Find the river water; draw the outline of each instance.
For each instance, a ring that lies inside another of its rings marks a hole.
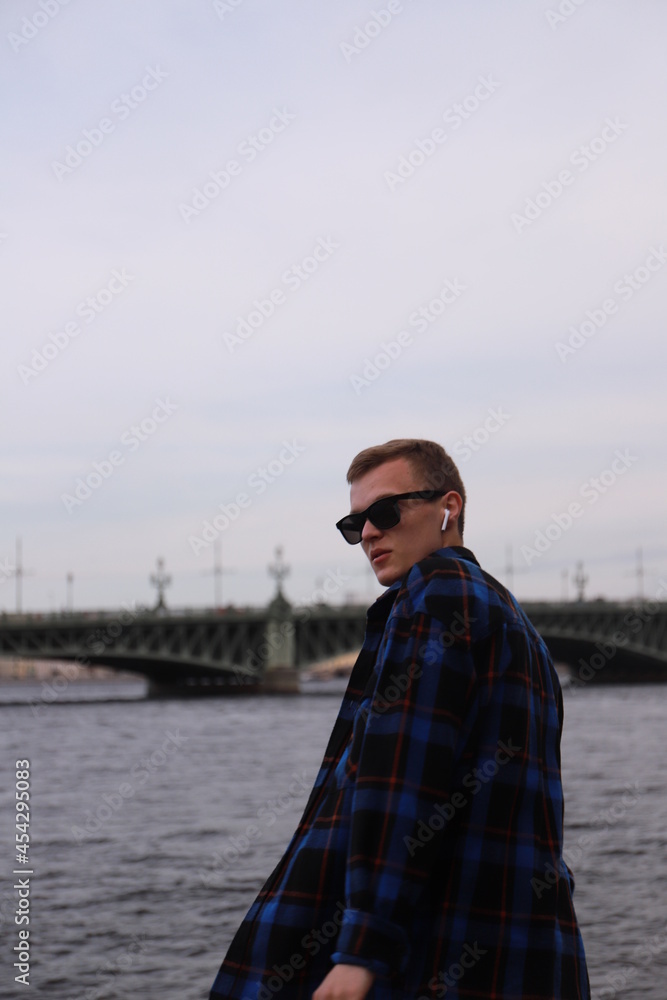
[[[134,700],[141,690],[134,685],[71,685],[50,705],[6,704],[11,699],[39,697],[40,686],[7,684],[0,695],[0,738],[2,769],[0,804],[2,854],[0,996],[7,998],[36,996],[59,1000],[105,1000],[113,998],[156,1000],[205,1000],[231,936],[266,877],[282,854],[301,816],[344,691],[344,680],[333,692],[183,701]],[[595,999],[667,1000],[667,686],[589,687],[565,691],[565,724],[562,747],[566,816],[566,856],[576,878],[575,903],[585,945]],[[30,948],[32,956],[29,988],[14,982],[12,947],[17,944],[13,809],[16,759],[30,760]],[[68,703],[67,698],[94,697],[108,700]]]

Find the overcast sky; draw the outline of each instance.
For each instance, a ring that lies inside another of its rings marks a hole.
[[[0,11],[4,137],[0,248],[3,282],[1,609],[13,610],[15,538],[23,540],[26,610],[62,609],[66,601],[66,573],[74,573],[74,605],[95,608],[155,601],[148,579],[160,556],[173,580],[166,597],[173,606],[202,606],[213,602],[214,536],[222,543],[224,603],[263,604],[275,587],[266,570],[279,544],[292,571],[284,587],[292,601],[309,600],[319,581],[329,580],[334,602],[379,594],[360,549],[347,546],[333,525],[349,508],[346,468],[359,449],[404,435],[436,439],[457,459],[468,493],[465,540],[485,568],[508,584],[507,551],[511,545],[518,598],[574,596],[574,565],[584,560],[588,596],[633,597],[637,548],[643,547],[647,596],[667,577],[665,525],[665,308],[667,300],[666,6],[658,1],[448,0],[335,1],[194,0],[5,0]]]

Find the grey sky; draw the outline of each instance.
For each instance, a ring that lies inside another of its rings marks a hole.
[[[636,549],[644,547],[647,594],[667,572],[664,526],[665,442],[664,310],[667,294],[665,7],[661,3],[394,0],[390,3],[218,2],[7,1],[0,12],[5,149],[0,248],[4,281],[2,396],[4,419],[2,559],[13,561],[16,535],[24,538],[24,607],[34,610],[64,606],[66,572],[74,572],[75,604],[90,608],[154,600],[147,579],[161,555],[174,579],[167,600],[177,606],[211,603],[213,550],[191,541],[241,493],[251,501],[219,534],[223,547],[225,600],[263,604],[273,589],[265,568],[279,543],[292,570],[285,589],[292,600],[307,599],[327,572],[348,577],[332,598],[374,596],[361,551],[344,545],[333,524],[350,506],[344,472],[358,449],[401,435],[438,439],[458,461],[469,495],[465,540],[486,568],[505,581],[506,546],[512,544],[518,597],[561,596],[564,571],[585,560],[589,595],[632,596]],[[577,502],[581,511],[544,552],[531,555],[536,537]],[[80,503],[71,503],[77,482],[108,462],[112,472]],[[0,608],[14,608],[14,583],[2,579]]]

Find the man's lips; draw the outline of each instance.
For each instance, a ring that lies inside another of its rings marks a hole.
[[[390,550],[381,549],[377,549],[371,552],[371,562],[373,564],[382,559],[390,554]]]

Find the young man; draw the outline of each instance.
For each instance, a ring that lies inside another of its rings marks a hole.
[[[362,451],[350,465],[351,512],[336,525],[350,544],[360,543],[385,591],[368,611],[366,634],[306,808],[287,850],[260,892],[231,943],[209,999],[269,1000],[279,993],[283,1000],[530,1000],[590,1000],[584,950],[572,902],[574,878],[562,859],[563,803],[560,770],[562,699],[557,675],[545,645],[511,594],[480,567],[472,552],[462,545],[466,493],[456,466],[439,444],[402,438]]]

